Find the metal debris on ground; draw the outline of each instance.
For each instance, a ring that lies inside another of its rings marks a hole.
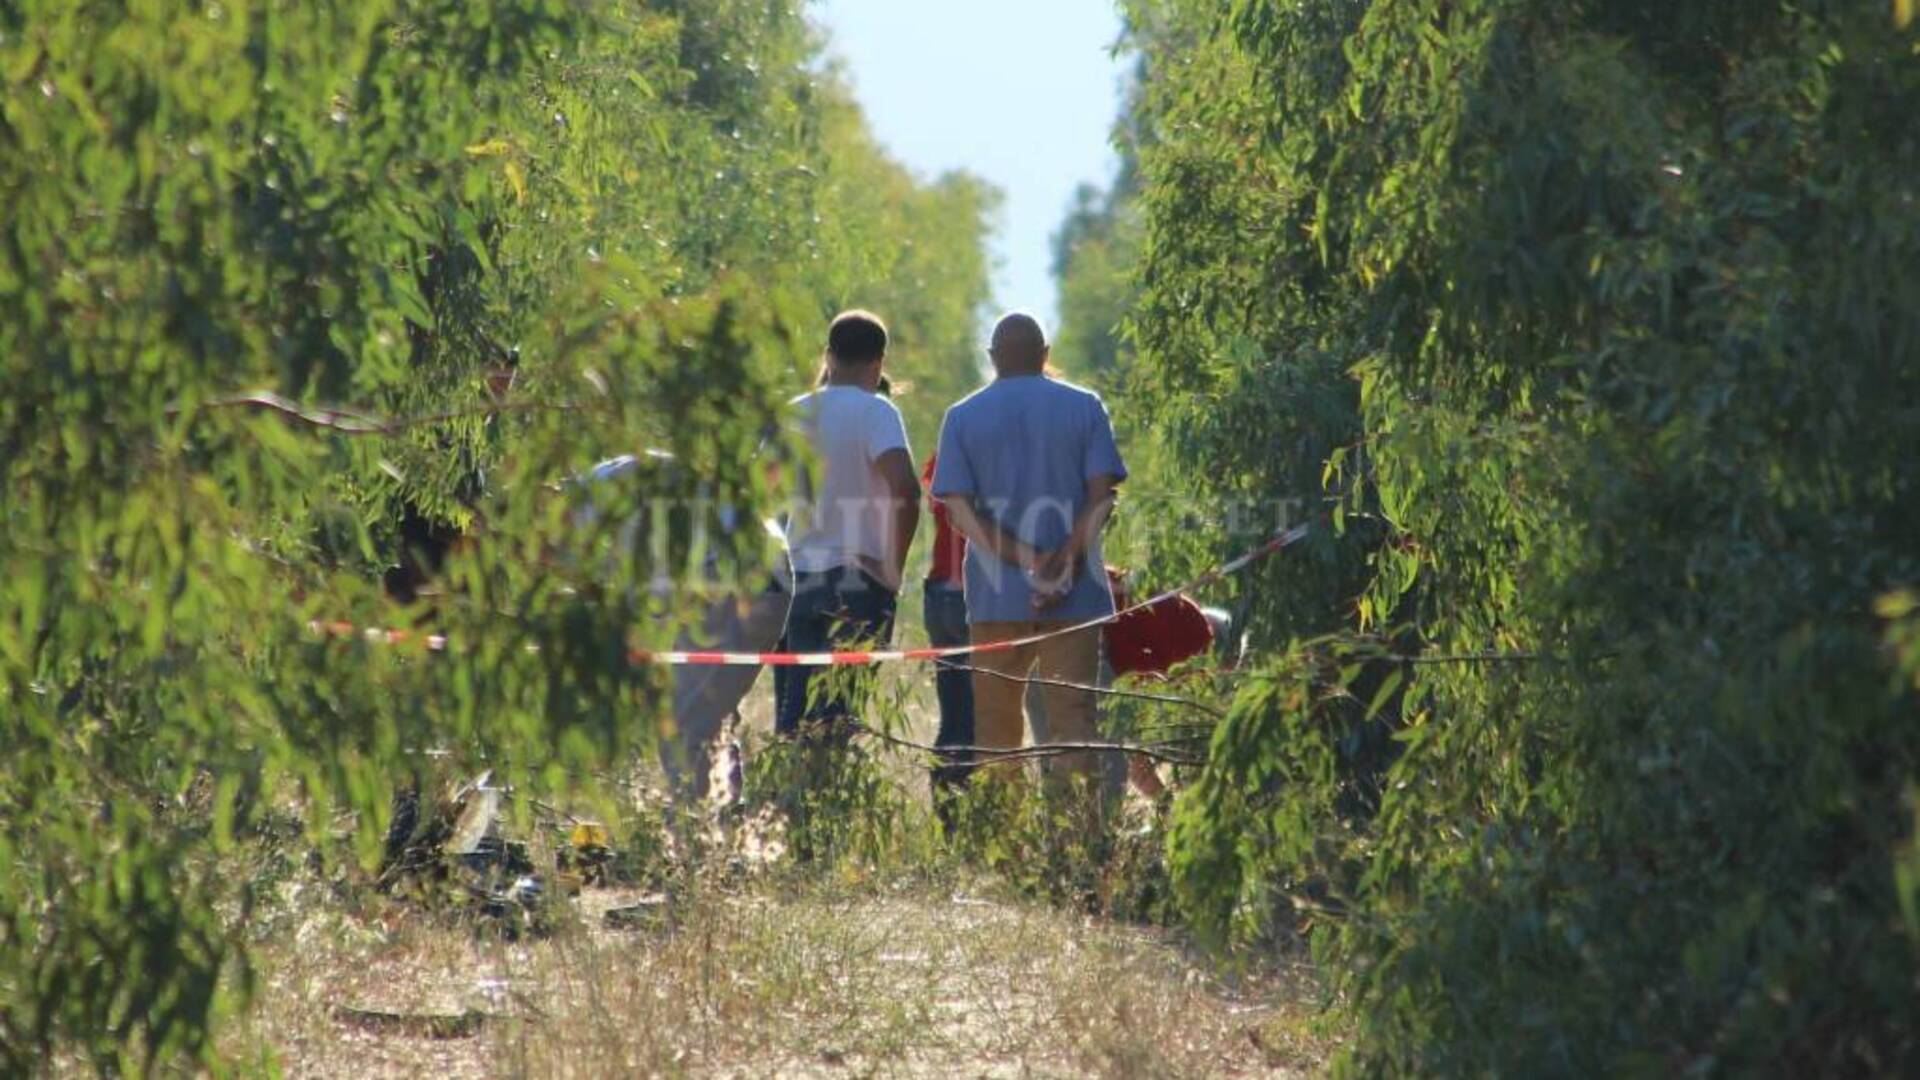
[[[467,900],[473,912],[503,922],[502,927],[511,937],[523,931],[543,932],[549,887],[536,869],[528,844],[503,835],[503,819],[508,790],[495,784],[491,770],[454,786],[445,799],[431,802],[422,792],[426,785],[417,779],[411,789],[396,796],[394,822],[389,831],[380,885],[391,890],[405,883],[424,896],[449,888]],[[584,834],[610,859],[604,829]]]
[[[491,785],[492,774],[490,769],[456,791],[450,802],[459,808],[452,832],[445,847],[447,854],[464,857],[482,855],[485,841],[497,835],[496,828],[504,792]]]

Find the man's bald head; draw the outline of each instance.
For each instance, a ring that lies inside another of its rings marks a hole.
[[[1024,312],[1013,312],[1002,317],[994,327],[988,351],[998,373],[1004,375],[1038,374],[1045,369],[1050,350],[1045,331],[1037,318]]]

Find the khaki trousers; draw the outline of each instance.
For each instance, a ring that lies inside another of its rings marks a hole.
[[[975,719],[975,744],[992,749],[1021,748],[1027,725],[1022,703],[1029,685],[1021,681],[1031,677],[1093,687],[1098,676],[1101,630],[1097,627],[1009,650],[976,654],[972,659]],[[1045,708],[1048,741],[1079,743],[1101,741],[1097,725],[1098,702],[1096,693],[1057,685],[1035,684]],[[1057,621],[974,622],[970,628],[971,644],[980,645],[1027,637],[1059,629],[1068,624]],[[1096,775],[1100,764],[1094,752],[1064,754],[1054,760],[1054,774]]]

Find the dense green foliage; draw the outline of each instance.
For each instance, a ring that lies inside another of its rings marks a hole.
[[[1139,57],[1126,85],[1126,99],[1110,139],[1118,160],[1115,176],[1104,186],[1083,183],[1074,193],[1073,200],[1052,239],[1052,271],[1058,290],[1058,322],[1054,335],[1053,362],[1071,376],[1104,388],[1113,387],[1132,354],[1123,329],[1136,294],[1132,277],[1142,242],[1142,224],[1138,201],[1142,144],[1153,132],[1139,122],[1147,113],[1138,97],[1148,82],[1144,59]]]
[[[1911,599],[1878,599],[1920,577],[1920,127],[1920,40],[1875,4],[1136,0],[1129,8],[1146,79],[1131,123],[1144,131],[1138,205],[1145,228],[1128,328],[1137,346],[1121,408],[1152,415],[1151,475],[1215,501],[1293,495],[1321,501],[1334,527],[1303,557],[1263,570],[1245,592],[1257,643],[1274,650],[1216,735],[1211,764],[1180,802],[1172,852],[1183,899],[1203,927],[1249,931],[1282,910],[1307,920],[1358,1021],[1350,1067],[1383,1074],[1910,1073],[1920,1065],[1911,785],[1920,779],[1920,735],[1912,677]],[[1177,570],[1230,546],[1230,522],[1161,545]],[[1453,663],[1362,662],[1388,643]]]
[[[1053,272],[1058,285],[1059,324],[1055,334],[1052,362],[1073,378],[1103,386],[1110,385],[1128,356],[1121,328],[1133,297],[1129,272],[1138,259],[1140,225],[1131,190],[1122,182],[1103,189],[1084,184],[1079,190],[1064,222],[1054,238]]]
[[[675,517],[664,544],[610,559],[611,528],[571,528],[554,483],[599,458],[651,445],[680,459],[600,498],[615,512],[674,495],[765,505],[766,470],[752,466],[787,397],[811,379],[828,313],[861,302],[894,318],[899,372],[940,396],[975,379],[974,318],[987,290],[981,236],[993,193],[963,176],[920,185],[874,147],[795,7],[758,1],[225,0],[217,4],[27,0],[0,6],[0,267],[0,459],[6,494],[0,527],[0,1072],[15,1074],[63,1045],[114,1071],[212,1056],[211,1025],[248,990],[245,943],[254,885],[222,853],[269,828],[375,842],[392,782],[429,745],[551,791],[625,759],[651,728],[658,676],[623,663],[626,645],[664,642],[681,611],[633,586],[698,555],[698,520]],[[409,612],[383,599],[380,576],[407,538],[459,529],[473,537],[442,569],[443,601]],[[427,423],[356,437],[230,400],[259,389]],[[315,617],[384,625],[430,618],[462,646],[429,662],[419,650],[320,640],[306,626]],[[743,577],[759,575],[762,554],[745,535],[718,545]]]
[[[1171,582],[1309,507],[1329,527],[1231,587],[1257,654],[1177,810],[1167,856],[1180,909],[1221,940],[1305,926],[1355,1021],[1350,1069],[1373,1074],[1910,1073],[1920,1069],[1920,841],[1920,206],[1920,45],[1908,5],[1591,0],[1128,0],[1140,74],[1122,127],[1120,180],[1079,200],[1058,239],[1062,367],[1111,391],[1136,471],[1113,551]],[[226,0],[213,4],[16,0],[0,9],[0,469],[0,1072],[23,1072],[63,1049],[108,1072],[214,1061],[217,1020],[247,999],[249,918],[272,879],[234,871],[263,837],[303,832],[318,852],[372,851],[393,786],[430,746],[544,792],[629,761],[653,728],[659,675],[625,664],[626,647],[663,643],[686,611],[640,586],[718,547],[721,565],[750,582],[764,566],[751,532],[718,537],[697,512],[661,517],[660,544],[621,548],[611,525],[575,526],[562,480],[598,458],[650,445],[677,457],[597,495],[606,524],[661,505],[767,504],[781,401],[812,379],[825,315],[861,303],[892,321],[902,408],[923,452],[942,407],[975,381],[989,189],[964,175],[921,183],[878,150],[796,9],[766,0]],[[1036,805],[983,832],[979,858],[1031,890],[1157,914],[1157,860],[1131,840],[1100,857]],[[815,792],[816,847],[887,847],[898,825],[840,811],[900,802],[864,771]],[[318,637],[309,619],[441,628],[461,644],[444,655]],[[431,600],[403,608],[382,592],[389,565],[440,558],[409,546],[462,531]],[[257,390],[364,411],[300,419],[234,396]]]

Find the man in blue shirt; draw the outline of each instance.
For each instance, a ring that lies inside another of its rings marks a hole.
[[[1049,348],[1044,331],[1034,317],[1017,312],[999,320],[989,349],[996,380],[948,409],[942,429],[931,493],[945,505],[952,523],[969,541],[965,583],[971,642],[980,645],[1033,636],[1115,613],[1098,541],[1127,472],[1115,444],[1108,412],[1097,394],[1047,375]],[[1031,677],[1092,687],[1098,672],[1100,629],[1095,627],[1009,650],[974,656],[975,742],[983,747],[1018,748],[1024,740],[1023,681]],[[1097,700],[1093,692],[1043,684],[1041,690],[1053,737],[1066,743],[1097,740]],[[1061,768],[1090,776],[1098,766],[1092,754],[1063,755]]]

